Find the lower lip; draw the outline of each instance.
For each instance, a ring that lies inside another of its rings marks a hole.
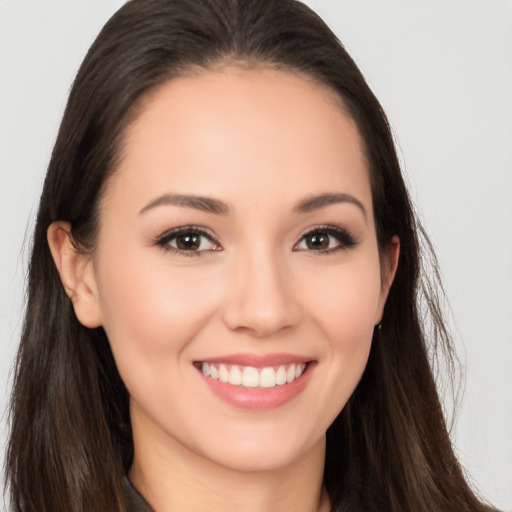
[[[284,405],[292,400],[303,391],[310,379],[311,374],[313,370],[314,363],[310,362],[301,376],[290,383],[276,386],[272,388],[248,388],[241,386],[237,386],[222,382],[200,374],[207,385],[216,395],[224,401],[238,408],[250,410],[261,411],[270,410]]]

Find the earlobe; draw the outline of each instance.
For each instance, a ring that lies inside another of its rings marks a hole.
[[[381,322],[385,304],[398,267],[400,248],[400,238],[396,235],[393,236],[387,249],[381,258],[381,292],[379,300],[379,305],[375,321],[375,326]]]
[[[50,250],[66,294],[70,297],[78,320],[85,326],[91,328],[99,327],[102,323],[101,312],[97,290],[93,262],[91,256],[80,251],[73,240],[71,232],[71,225],[67,222],[60,221],[50,224],[47,233],[47,237]]]

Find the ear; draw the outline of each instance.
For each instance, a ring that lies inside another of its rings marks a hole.
[[[381,256],[381,289],[375,322],[375,325],[379,324],[382,319],[385,304],[392,284],[395,276],[398,265],[400,249],[400,242],[399,237],[395,235],[392,238],[390,243]]]
[[[101,311],[97,289],[92,257],[80,251],[73,240],[71,233],[71,226],[69,222],[58,221],[51,224],[48,229],[47,234],[48,242],[53,259],[66,293],[71,299],[78,320],[86,327],[93,328],[102,325]]]

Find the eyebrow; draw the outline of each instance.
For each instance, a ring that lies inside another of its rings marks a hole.
[[[140,214],[157,207],[166,205],[192,208],[209,213],[221,215],[225,215],[229,214],[230,210],[227,204],[219,200],[208,197],[182,194],[165,194],[160,196],[141,209],[138,214]]]
[[[204,196],[200,196],[183,194],[164,194],[151,202],[140,210],[138,214],[142,214],[147,211],[160,206],[175,206],[192,208],[209,213],[220,215],[228,215],[231,211],[228,205],[220,200]],[[294,212],[301,214],[308,213],[334,204],[347,203],[357,206],[362,212],[365,219],[367,215],[366,210],[362,203],[352,195],[344,193],[327,193],[308,197],[299,202],[294,208]]]
[[[326,193],[309,197],[301,201],[295,206],[294,211],[297,213],[308,213],[333,204],[346,203],[353,204],[361,210],[365,219],[367,218],[367,213],[363,204],[355,197],[349,194],[343,193]]]

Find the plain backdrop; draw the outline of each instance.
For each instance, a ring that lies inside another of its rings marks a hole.
[[[502,510],[512,510],[512,257],[512,2],[508,0],[415,0],[309,0],[310,4],[330,25],[357,62],[386,111],[395,132],[398,148],[413,200],[438,252],[451,311],[451,319],[458,352],[465,369],[465,390],[453,432],[455,447],[476,489]],[[104,22],[123,2],[117,0],[0,0],[0,411],[7,407],[12,366],[21,326],[26,266],[31,233],[41,185],[70,86],[83,56]],[[0,430],[0,449],[6,442],[6,423],[3,415]]]

